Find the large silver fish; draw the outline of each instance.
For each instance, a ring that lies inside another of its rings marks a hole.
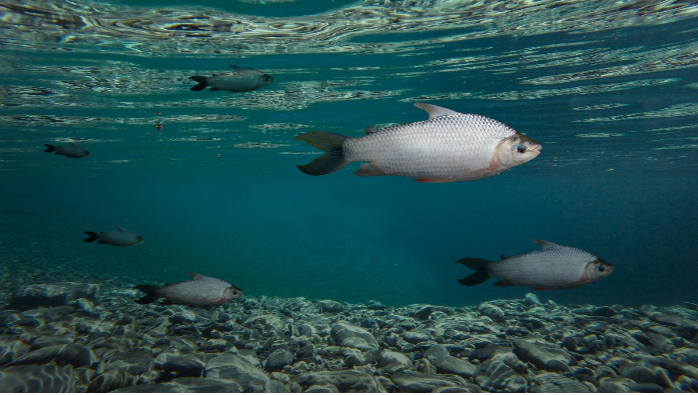
[[[49,144],[44,145],[48,148],[43,152],[49,153],[54,152],[58,155],[62,155],[71,158],[82,158],[90,155],[89,151],[82,147],[74,144],[71,141],[68,146],[62,146],[58,145],[56,146]]]
[[[196,76],[188,77],[198,83],[196,86],[189,88],[193,91],[199,91],[209,86],[211,91],[226,90],[232,92],[243,92],[256,90],[274,81],[272,77],[258,70],[231,65],[234,71],[215,74],[211,77]]]
[[[226,281],[216,278],[190,272],[187,273],[194,278],[191,280],[166,285],[163,287],[159,287],[148,285],[138,285],[133,287],[147,294],[143,297],[135,301],[140,304],[145,304],[154,302],[162,298],[161,304],[181,304],[193,307],[201,307],[216,306],[238,298],[243,295],[243,291]]]
[[[91,242],[98,240],[98,244],[110,244],[117,247],[126,246],[131,246],[143,243],[145,239],[132,231],[115,226],[115,230],[97,233],[88,231],[84,232],[84,233],[90,236],[82,241]]]
[[[476,272],[463,279],[458,280],[462,285],[471,286],[479,284],[493,277],[499,278],[494,286],[523,286],[530,287],[536,290],[554,290],[567,289],[582,286],[610,275],[614,271],[614,266],[592,254],[578,248],[558,245],[551,242],[534,239],[533,241],[541,245],[542,250],[520,254],[508,257],[503,255],[502,260],[493,262],[477,258],[464,258],[456,261],[476,271]]]
[[[390,175],[412,177],[421,182],[448,182],[474,180],[491,176],[531,160],[540,153],[541,145],[504,124],[488,117],[472,114],[464,114],[441,107],[422,103],[413,104],[429,113],[430,119],[423,121],[394,126],[383,129],[367,128],[365,136],[353,138],[325,132],[307,132],[298,136],[293,140],[302,140],[327,153],[306,165],[297,167],[303,172],[312,175],[324,175],[335,171],[354,161],[365,161],[354,174],[363,177]]]

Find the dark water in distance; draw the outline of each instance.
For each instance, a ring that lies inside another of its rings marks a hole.
[[[696,300],[695,243],[698,215],[694,206],[697,187],[698,85],[695,5],[679,2],[593,2],[598,10],[561,2],[339,2],[316,9],[310,2],[229,2],[224,5],[126,2],[0,2],[0,70],[0,255],[4,288],[33,282],[60,281],[112,282],[119,286],[187,280],[187,270],[223,278],[252,294],[355,302],[373,299],[396,306],[417,303],[468,305],[492,299],[522,298],[529,288],[497,288],[491,282],[467,289],[455,281],[471,272],[454,261],[465,256],[492,259],[538,249],[533,237],[585,249],[616,265],[612,276],[579,289],[535,293],[560,303],[660,305]],[[309,177],[295,168],[315,158],[319,151],[292,138],[302,132],[319,130],[359,137],[365,127],[421,121],[427,114],[411,105],[415,100],[488,116],[510,125],[544,145],[540,157],[492,178],[461,183],[421,184],[402,177],[353,177],[357,162],[325,177]],[[260,69],[275,77],[274,83],[253,93],[191,92],[188,76],[228,71],[230,63]],[[145,244],[127,248],[82,243],[83,231],[106,231],[116,224],[145,236]],[[74,159],[42,153],[45,143],[64,145],[71,140],[93,152],[88,158]]]

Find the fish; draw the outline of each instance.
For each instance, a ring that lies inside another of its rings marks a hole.
[[[83,232],[90,236],[82,241],[91,242],[98,240],[98,244],[111,244],[112,246],[121,247],[132,246],[140,244],[144,242],[144,238],[132,231],[115,226],[115,230],[97,233],[88,231]]]
[[[192,307],[202,307],[217,306],[238,298],[244,294],[243,290],[224,280],[217,278],[191,272],[186,272],[194,278],[191,280],[170,284],[160,287],[149,285],[136,285],[134,288],[147,294],[135,302],[139,304],[147,304],[163,299],[160,303],[164,305],[173,304],[180,304]]]
[[[533,239],[533,241],[541,246],[541,250],[510,256],[502,255],[501,261],[489,261],[477,258],[463,258],[455,262],[462,264],[476,271],[464,278],[457,281],[463,285],[474,286],[494,277],[498,279],[494,286],[521,286],[530,287],[536,290],[559,290],[579,287],[609,276],[615,270],[613,265],[594,255],[579,248],[559,245],[548,241]]]
[[[418,182],[438,183],[475,180],[491,176],[534,159],[540,153],[541,145],[503,123],[481,115],[460,113],[443,107],[415,102],[416,107],[425,110],[430,115],[428,120],[388,127],[383,129],[367,128],[365,136],[351,137],[325,132],[308,132],[298,135],[293,139],[305,141],[314,147],[327,152],[306,165],[296,165],[303,173],[315,176],[329,174],[355,161],[365,161],[354,174],[363,177],[391,175],[416,178]]]
[[[70,158],[82,158],[90,155],[89,151],[82,147],[74,144],[71,141],[68,146],[63,146],[57,145],[45,144],[46,147],[49,147],[43,152],[49,153],[54,152],[58,155],[63,155]]]
[[[231,66],[234,70],[231,72],[226,72],[219,74],[215,74],[211,77],[193,76],[188,78],[198,83],[196,86],[189,88],[193,91],[200,91],[207,87],[211,87],[210,91],[215,91],[224,90],[232,92],[240,92],[253,91],[263,87],[273,82],[273,78],[259,70],[232,65]]]

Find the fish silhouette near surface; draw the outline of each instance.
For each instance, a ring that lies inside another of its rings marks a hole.
[[[131,246],[143,243],[145,239],[132,231],[115,226],[115,230],[97,233],[88,231],[84,232],[84,233],[90,236],[82,241],[91,242],[98,240],[98,244],[109,244],[113,246],[122,247]]]
[[[533,241],[541,245],[542,250],[525,253],[507,257],[503,255],[501,260],[493,262],[477,258],[464,258],[457,261],[476,272],[463,279],[457,281],[462,284],[468,286],[477,285],[493,277],[499,278],[494,286],[523,286],[530,287],[536,290],[557,290],[573,288],[585,285],[608,276],[613,272],[615,266],[580,248],[559,245],[551,242],[534,239]]]
[[[296,167],[308,175],[323,175],[336,171],[353,161],[365,161],[354,174],[365,177],[391,175],[417,178],[415,181],[435,183],[474,180],[491,176],[531,160],[540,153],[541,145],[503,123],[481,115],[465,114],[429,104],[415,102],[415,106],[428,112],[429,120],[394,126],[383,129],[367,128],[365,136],[355,138],[324,132],[308,132],[297,136],[293,140],[302,140],[327,153],[308,164]]]
[[[46,147],[49,147],[43,152],[49,153],[54,152],[58,155],[62,155],[71,158],[82,158],[90,155],[89,151],[82,147],[74,144],[71,141],[68,146],[61,146],[57,145],[45,144]]]
[[[187,273],[194,278],[190,280],[172,284],[168,284],[162,287],[147,285],[138,285],[133,287],[147,294],[143,297],[135,301],[140,304],[145,304],[154,302],[161,300],[160,304],[180,304],[192,307],[200,307],[217,306],[238,298],[243,295],[243,291],[230,283],[220,279],[190,272]]]
[[[198,83],[196,86],[189,88],[193,91],[200,91],[207,87],[211,87],[210,91],[215,91],[224,90],[232,92],[244,92],[256,90],[273,82],[272,77],[258,70],[231,65],[234,70],[231,72],[226,72],[219,74],[215,74],[211,77],[193,76],[188,78]]]

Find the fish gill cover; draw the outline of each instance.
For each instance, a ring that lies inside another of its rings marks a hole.
[[[111,390],[138,384],[141,389],[183,391],[224,389],[230,391],[334,389],[342,391],[430,391],[442,387],[494,391],[652,391],[697,389],[693,342],[698,331],[693,249],[698,219],[695,203],[698,137],[698,5],[683,1],[428,1],[242,2],[0,1],[0,274],[5,311],[1,311],[0,381],[18,386],[4,390]],[[440,184],[415,183],[403,177],[354,177],[358,163],[321,178],[301,174],[295,165],[311,162],[320,152],[293,137],[314,130],[360,138],[368,126],[378,130],[427,119],[415,102],[486,116],[506,124],[545,147],[535,159],[500,174],[475,181]],[[455,281],[473,272],[455,261],[468,256],[492,262],[531,251],[534,237],[582,249],[614,265],[613,275],[579,288],[542,292],[522,287],[464,286]],[[138,304],[135,285],[161,286],[188,280],[186,272],[202,273],[239,286],[245,295],[213,309]],[[231,72],[231,64],[261,71],[274,81],[254,92],[192,91],[192,77]],[[124,243],[124,249],[84,242],[86,231],[99,234],[117,226],[131,230],[147,243]],[[91,154],[67,156],[43,151],[73,143]],[[249,370],[251,377],[232,376],[230,365]]]

